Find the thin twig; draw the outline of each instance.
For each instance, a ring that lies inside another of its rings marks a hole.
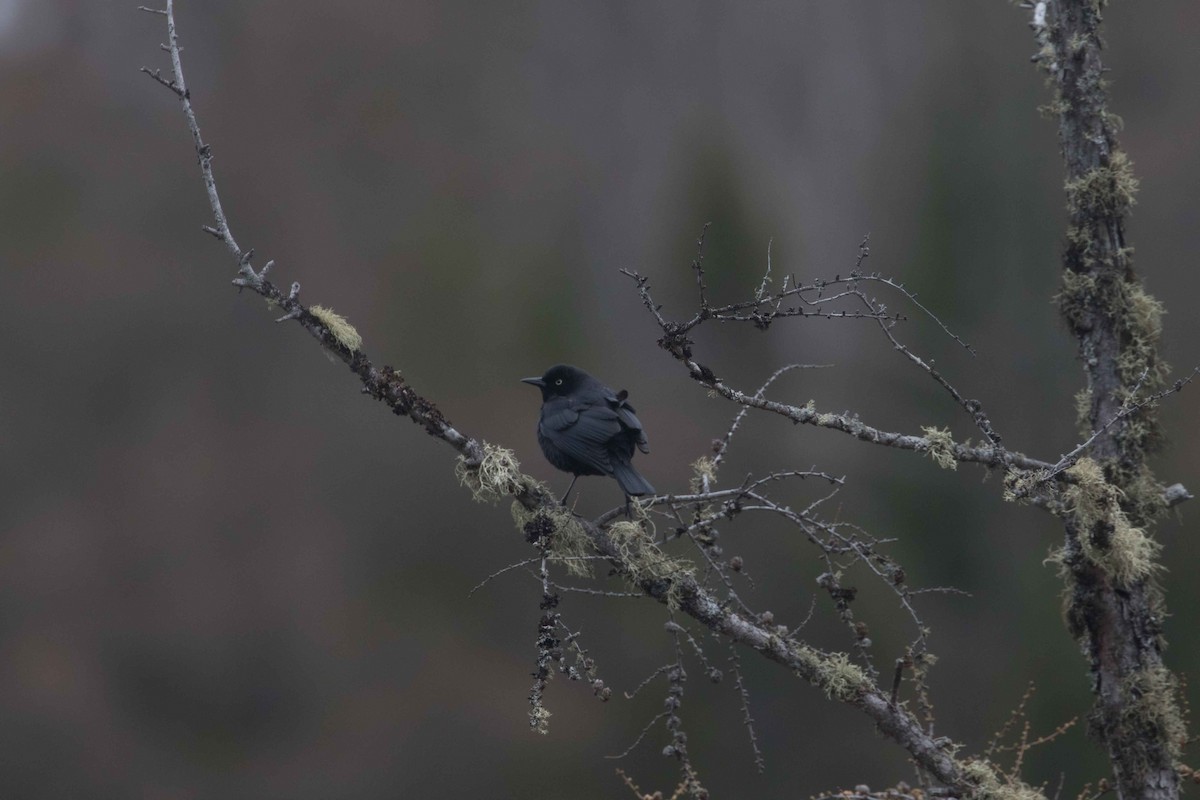
[[[747,731],[754,758],[754,763],[758,772],[763,774],[766,766],[764,757],[758,745],[758,740],[749,705],[750,700],[748,690],[745,684],[741,668],[740,656],[735,649],[731,647],[729,660],[732,666],[735,682],[735,688],[739,694],[740,704],[743,715],[743,724]]]
[[[493,579],[505,573],[528,565],[540,561],[541,557],[539,556],[508,565],[492,573],[477,584],[468,592],[468,597],[472,596],[477,591],[482,588]]]

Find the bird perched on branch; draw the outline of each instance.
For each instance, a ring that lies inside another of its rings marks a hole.
[[[521,379],[526,383],[539,387],[542,393],[543,403],[537,428],[538,442],[547,460],[555,467],[575,476],[561,502],[565,502],[580,475],[607,475],[615,478],[627,496],[653,494],[655,489],[630,465],[635,446],[644,453],[649,453],[647,438],[633,408],[627,401],[628,393],[624,390],[617,393],[578,367],[560,364],[549,368],[542,377]]]

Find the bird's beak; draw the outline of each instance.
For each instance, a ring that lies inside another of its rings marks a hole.
[[[545,388],[545,383],[542,378],[538,377],[522,378],[521,381],[522,382],[536,386],[540,388]]]

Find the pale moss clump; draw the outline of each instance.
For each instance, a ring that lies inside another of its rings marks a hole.
[[[839,419],[838,415],[833,413],[821,413],[816,416],[816,421],[818,425],[826,427],[832,427]]]
[[[969,760],[962,764],[963,773],[978,789],[977,800],[1044,800],[1044,796],[1041,792],[1016,778],[1004,774],[988,761],[978,758]]]
[[[619,556],[628,580],[637,586],[646,582],[665,581],[669,583],[667,598],[668,607],[674,610],[679,606],[679,590],[682,582],[695,576],[695,567],[691,561],[670,556],[661,549],[650,534],[645,531],[640,523],[630,520],[614,522],[607,530],[608,536]]]
[[[1117,151],[1111,154],[1108,165],[1097,166],[1078,178],[1067,180],[1064,185],[1068,200],[1068,207],[1073,212],[1108,215],[1125,213],[1136,201],[1135,197],[1138,190],[1138,180],[1134,177],[1131,162],[1125,152]]]
[[[356,352],[361,348],[363,341],[362,337],[346,318],[330,309],[317,305],[309,307],[309,312],[328,329],[338,343],[351,352]]]
[[[1123,323],[1128,339],[1118,358],[1118,366],[1125,381],[1130,384],[1140,382],[1145,389],[1154,389],[1161,385],[1169,373],[1169,366],[1158,357],[1158,347],[1162,332],[1162,317],[1166,312],[1162,303],[1147,292],[1141,284],[1136,283],[1126,286]]]
[[[692,463],[693,476],[689,483],[690,490],[694,493],[702,492],[706,478],[710,487],[715,484],[717,471],[717,465],[715,459],[707,456],[702,456]]]
[[[1041,473],[1010,467],[1005,474],[1004,481],[1003,500],[1007,502],[1014,502],[1028,497],[1042,480]]]
[[[1128,301],[1129,311],[1134,326],[1146,337],[1156,340],[1161,337],[1162,329],[1162,316],[1167,312],[1162,302],[1148,293],[1139,283],[1130,288]]]
[[[839,652],[826,654],[802,644],[797,651],[798,657],[815,673],[817,682],[829,698],[841,701],[851,701],[872,688],[872,682],[862,668],[852,663],[848,654]]]
[[[1130,510],[1128,515],[1138,520],[1152,520],[1168,509],[1163,495],[1166,489],[1147,466],[1143,464],[1129,476],[1125,485],[1125,507]]]
[[[1160,663],[1129,675],[1122,688],[1128,700],[1124,705],[1126,722],[1138,728],[1150,726],[1160,733],[1174,759],[1179,759],[1183,747],[1188,741],[1187,727],[1179,706],[1179,685],[1174,675]]]
[[[592,573],[589,560],[593,553],[592,543],[587,533],[576,518],[563,507],[544,507],[532,512],[518,502],[513,502],[511,512],[515,523],[526,537],[540,539],[545,546],[550,562],[562,565],[569,574],[579,577],[591,577]]]
[[[1080,545],[1086,557],[1106,570],[1118,584],[1126,586],[1151,576],[1160,568],[1156,561],[1161,546],[1146,534],[1144,530],[1132,525],[1119,504],[1124,493],[1106,480],[1099,464],[1091,458],[1084,458],[1065,472],[1074,480],[1064,493],[1069,513],[1073,515],[1077,523]],[[1092,533],[1101,522],[1108,531],[1107,542],[1097,544]]]
[[[531,481],[521,473],[519,463],[511,450],[483,442],[482,447],[484,454],[478,465],[469,465],[465,457],[459,455],[455,467],[455,474],[461,484],[471,490],[473,499],[478,502],[492,502],[521,490]]]
[[[542,735],[546,735],[550,732],[548,724],[551,712],[543,706],[538,706],[530,712],[530,719],[531,729]]]
[[[1079,327],[1086,325],[1088,316],[1096,302],[1097,284],[1094,275],[1064,269],[1061,279],[1062,288],[1054,299],[1064,317],[1072,326]],[[1081,233],[1082,239],[1080,246],[1085,247],[1090,240],[1085,231]]]
[[[956,471],[957,467],[957,461],[954,456],[954,442],[948,428],[942,429],[935,426],[923,426],[922,430],[928,443],[926,453],[940,468]]]

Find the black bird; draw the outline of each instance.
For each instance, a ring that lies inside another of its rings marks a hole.
[[[627,391],[615,392],[584,371],[573,366],[560,364],[550,368],[540,378],[526,378],[521,381],[541,388],[543,403],[537,428],[538,441],[547,460],[555,467],[575,476],[562,501],[566,499],[580,475],[607,475],[615,478],[627,496],[653,494],[655,489],[630,465],[635,446],[644,453],[649,452],[647,439],[633,407],[627,403]]]

